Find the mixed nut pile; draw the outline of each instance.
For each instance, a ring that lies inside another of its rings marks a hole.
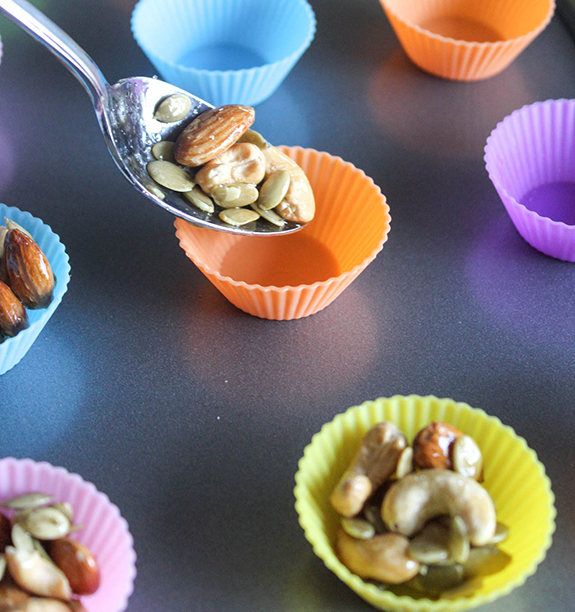
[[[48,260],[33,238],[27,231],[11,220],[5,219],[6,226],[0,226],[0,344],[7,338],[14,337],[21,331],[29,326],[26,308],[38,309],[47,307],[52,301],[55,279]]]
[[[100,586],[100,570],[94,557],[88,549],[79,542],[66,536],[82,527],[73,524],[73,509],[67,502],[54,502],[52,496],[39,492],[21,495],[3,503],[2,507],[12,516],[0,512],[0,612],[86,612],[78,596],[93,594]]]
[[[184,130],[175,142],[159,141],[151,149],[154,160],[148,163],[147,170],[152,179],[159,185],[182,194],[186,201],[202,211],[211,214],[218,210],[219,219],[232,226],[242,226],[261,218],[278,227],[283,227],[287,221],[305,224],[313,219],[315,212],[315,201],[311,187],[303,170],[291,159],[266,141],[259,133],[249,129],[255,118],[255,109],[242,105],[227,105],[200,113]],[[191,108],[191,101],[186,96],[175,94],[163,100],[156,110],[154,117],[164,123],[176,122],[185,117]],[[166,195],[154,185],[150,191],[162,200]]]
[[[405,436],[393,423],[383,422],[369,429],[357,453],[332,493],[331,504],[341,517],[336,547],[340,559],[348,569],[362,578],[376,582],[382,588],[393,588],[404,594],[434,598],[471,580],[499,571],[509,563],[511,558],[496,545],[507,537],[507,528],[496,520],[495,506],[487,490],[480,484],[483,477],[483,460],[481,451],[473,439],[447,423],[432,422],[419,432],[410,448]]]

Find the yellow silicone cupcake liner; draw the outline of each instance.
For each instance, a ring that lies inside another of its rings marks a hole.
[[[502,424],[500,420],[466,404],[447,399],[411,395],[376,399],[351,408],[325,425],[312,439],[299,463],[294,494],[300,523],[315,552],[334,573],[360,596],[378,608],[394,612],[456,612],[487,604],[521,586],[543,560],[552,541],[556,514],[550,480],[535,453],[510,427]],[[440,421],[450,423],[476,440],[484,456],[484,485],[494,500],[498,519],[509,527],[510,535],[500,547],[513,558],[504,570],[484,578],[477,590],[447,593],[438,601],[399,596],[387,591],[382,591],[351,573],[339,560],[333,548],[339,520],[329,501],[330,494],[355,453],[361,440],[369,428],[381,421],[392,421],[403,431],[411,444],[416,433],[429,422]]]
[[[467,0],[379,0],[405,52],[414,63],[424,70],[437,76],[454,80],[471,81],[489,78],[505,69],[546,27],[554,14],[556,0],[484,0],[480,2],[471,2]]]

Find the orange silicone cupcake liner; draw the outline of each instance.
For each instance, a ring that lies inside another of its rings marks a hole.
[[[466,81],[486,79],[502,71],[540,34],[550,21],[555,9],[555,0],[486,0],[482,2],[470,2],[459,0],[380,0],[388,18],[403,48],[410,59],[423,70],[443,78]]]
[[[177,237],[186,254],[229,301],[247,313],[267,319],[288,320],[309,316],[331,304],[377,255],[387,239],[391,219],[385,197],[371,179],[350,163],[327,153],[296,147],[278,147],[302,167],[309,179],[316,199],[316,215],[312,222],[296,233],[284,236],[243,236],[198,228],[178,219],[175,223]]]

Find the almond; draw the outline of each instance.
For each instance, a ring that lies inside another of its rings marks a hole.
[[[49,305],[52,300],[54,285],[54,277],[49,262],[38,245],[29,235],[18,229],[10,229],[6,238],[5,250],[6,270],[11,289],[24,305],[29,308],[43,308]]]
[[[429,469],[433,468],[446,469],[452,469],[451,451],[454,441],[463,435],[461,431],[449,424],[441,422],[432,422],[422,429],[417,435],[413,443],[413,460],[416,467],[420,469]]]
[[[67,538],[60,538],[46,544],[48,554],[54,563],[67,577],[73,593],[80,595],[88,595],[94,593],[98,588],[100,584],[100,570],[94,557],[88,549],[78,541]]]
[[[241,105],[225,105],[202,113],[187,126],[177,139],[173,151],[174,157],[178,163],[187,166],[199,166],[218,156],[234,144],[252,124],[255,118],[255,112],[253,108]]]
[[[3,226],[0,226],[0,281],[7,283],[7,274],[6,270],[4,253],[5,249],[5,239],[8,232],[7,228]]]
[[[27,314],[24,307],[10,288],[0,280],[0,334],[2,333],[9,337],[15,336],[29,325]]]
[[[3,553],[6,546],[11,544],[11,534],[12,528],[10,520],[4,514],[0,513],[0,553]]]

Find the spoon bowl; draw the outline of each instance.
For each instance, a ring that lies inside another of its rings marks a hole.
[[[301,224],[287,222],[280,228],[261,219],[240,227],[233,227],[220,220],[217,214],[203,212],[188,204],[179,193],[159,188],[146,171],[147,164],[154,159],[151,153],[151,147],[161,140],[174,140],[195,117],[213,106],[185,91],[156,78],[138,77],[123,79],[114,85],[108,83],[95,63],[79,45],[35,7],[25,0],[0,0],[0,12],[49,49],[77,78],[90,96],[109,152],[126,179],[142,194],[164,209],[196,226],[243,235],[274,235],[291,233],[302,228]],[[185,118],[173,123],[163,123],[154,118],[155,111],[160,101],[173,94],[186,95],[191,101],[191,110]]]

